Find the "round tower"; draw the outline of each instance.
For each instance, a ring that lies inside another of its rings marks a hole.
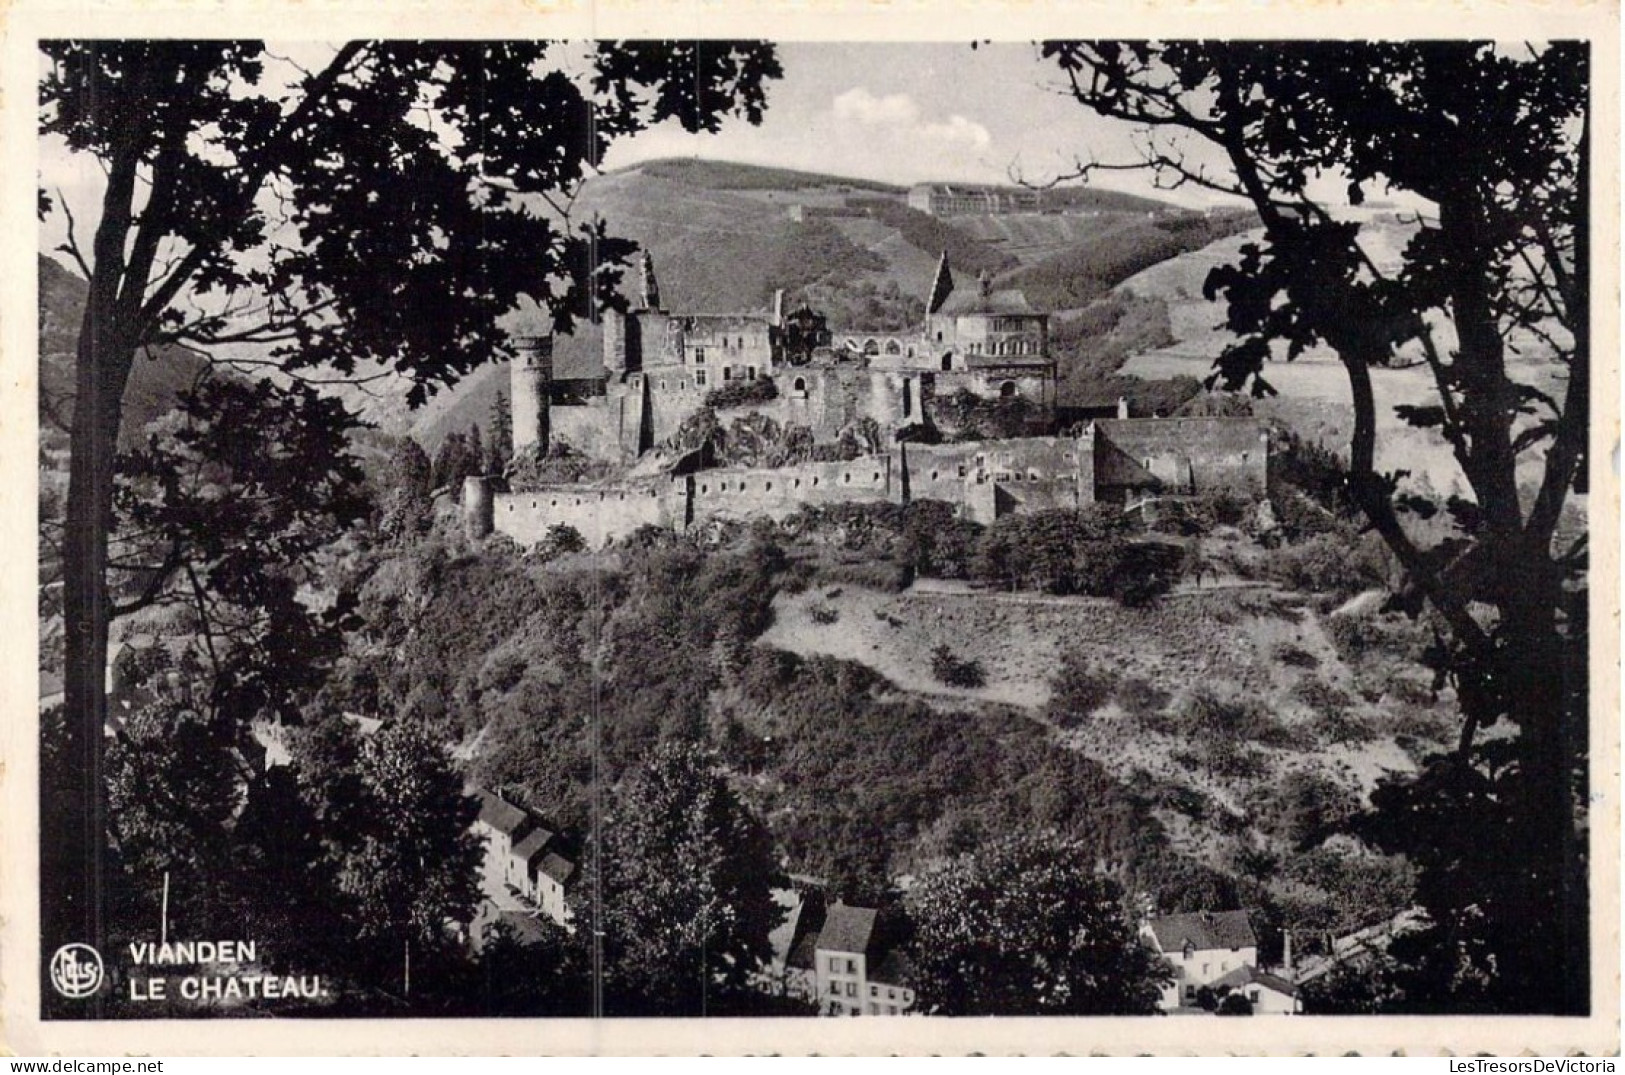
[[[529,336],[513,338],[515,354],[511,367],[511,421],[514,452],[545,451],[548,446],[549,431],[548,408],[549,387],[552,377],[552,341],[550,336]]]
[[[494,505],[491,481],[486,477],[470,476],[465,478],[462,493],[462,510],[465,533],[470,540],[478,540],[490,535],[494,526]]]

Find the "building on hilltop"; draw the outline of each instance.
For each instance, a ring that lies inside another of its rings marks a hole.
[[[937,216],[968,214],[995,214],[1042,211],[1044,207],[1043,191],[1033,189],[969,184],[921,183],[909,188],[906,201],[911,209]]]
[[[640,265],[641,294],[637,306],[626,312],[609,311],[596,331],[602,363],[588,376],[559,377],[562,340],[515,335],[511,393],[515,451],[535,451],[560,441],[592,459],[631,461],[668,442],[701,407],[727,408],[729,418],[755,413],[810,431],[815,443],[835,443],[845,433],[871,422],[889,436],[914,425],[935,424],[952,428],[952,414],[934,405],[938,399],[1023,400],[1030,433],[1048,432],[1054,421],[1056,373],[1048,351],[1048,316],[1032,309],[1018,291],[995,291],[985,276],[973,290],[958,290],[944,254],[929,292],[925,317],[918,329],[904,334],[831,332],[823,315],[804,305],[788,312],[779,291],[769,312],[679,313],[664,309],[652,260],[646,252]]]

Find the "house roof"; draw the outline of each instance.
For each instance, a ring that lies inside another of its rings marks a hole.
[[[868,968],[867,977],[869,981],[887,985],[907,985],[911,978],[912,966],[907,956],[898,949],[893,948],[885,952],[874,966]]]
[[[1028,367],[1041,368],[1050,366],[1054,363],[1049,357],[1042,354],[1006,355],[973,354],[966,357],[967,367],[974,369],[991,369],[1009,367]]]
[[[523,809],[486,790],[479,790],[478,795],[481,805],[479,821],[510,837],[527,823],[529,818]]]
[[[512,847],[512,856],[528,863],[537,856],[541,854],[553,837],[553,833],[542,827],[537,827]]]
[[[1161,951],[1171,952],[1183,949],[1188,942],[1195,950],[1225,950],[1256,946],[1257,940],[1245,910],[1218,912],[1197,912],[1164,916],[1152,919],[1149,924]]]
[[[1251,965],[1244,965],[1223,975],[1212,983],[1213,988],[1228,987],[1232,989],[1240,989],[1253,984],[1257,984],[1287,996],[1295,996],[1298,991],[1296,985],[1276,975],[1260,971]]]
[[[866,953],[874,930],[877,913],[875,909],[856,907],[837,902],[829,908],[817,944],[817,949],[841,952]]]
[[[540,872],[552,879],[562,884],[570,880],[576,872],[576,865],[558,852],[554,851],[546,854],[539,867]]]

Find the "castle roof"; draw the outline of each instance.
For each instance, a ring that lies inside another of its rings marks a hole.
[[[1169,915],[1150,919],[1149,926],[1159,947],[1166,953],[1183,949],[1188,942],[1194,950],[1236,949],[1257,946],[1257,941],[1247,914],[1244,910],[1219,912],[1198,912]]]
[[[998,289],[985,294],[978,290],[957,292],[949,297],[938,312],[947,315],[1034,315],[1038,313],[1028,303],[1023,292],[1017,289]]]

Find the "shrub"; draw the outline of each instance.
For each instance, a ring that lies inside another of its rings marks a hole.
[[[1254,1014],[1253,1006],[1246,996],[1237,992],[1230,992],[1219,1003],[1216,1014],[1223,1016],[1250,1016]]]
[[[1114,694],[1117,702],[1127,715],[1143,719],[1159,716],[1165,709],[1172,697],[1169,693],[1156,687],[1146,680],[1138,677],[1126,677],[1118,682]]]
[[[1094,711],[1109,702],[1116,684],[1116,676],[1109,671],[1098,669],[1076,651],[1070,651],[1063,655],[1060,667],[1052,681],[1052,693],[1046,708],[1046,715],[1061,727],[1070,728],[1078,726]]]
[[[773,378],[764,376],[753,381],[738,381],[723,385],[707,393],[703,406],[714,411],[729,408],[770,402],[778,397],[779,393]]]
[[[963,688],[979,688],[985,684],[985,672],[980,662],[973,659],[969,660],[959,658],[945,645],[939,645],[933,650],[931,662],[932,673],[936,679],[946,685]]]
[[[1278,662],[1286,666],[1312,670],[1318,668],[1320,663],[1319,659],[1313,654],[1295,645],[1289,644],[1284,644],[1276,650],[1275,657]]]
[[[816,604],[809,607],[809,616],[815,624],[827,626],[834,624],[839,621],[839,610],[831,606],[822,604]]]
[[[1186,734],[1194,741],[1213,744],[1254,742],[1274,746],[1291,746],[1297,744],[1298,737],[1271,714],[1262,703],[1253,698],[1226,698],[1206,687],[1198,687],[1187,700],[1180,717],[1180,722]]]

